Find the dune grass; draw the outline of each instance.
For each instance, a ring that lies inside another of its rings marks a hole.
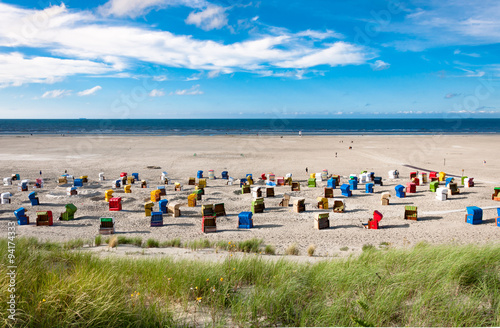
[[[420,244],[412,249],[396,249],[378,250],[374,247],[366,249],[361,255],[342,260],[321,261],[316,264],[302,264],[284,260],[268,261],[259,256],[236,259],[232,257],[222,263],[165,258],[157,259],[101,258],[82,251],[70,251],[56,243],[44,243],[32,238],[18,238],[16,242],[16,276],[17,326],[36,327],[169,326],[363,326],[500,326],[500,245],[432,246]],[[6,266],[0,266],[0,284],[5,300],[9,283]],[[7,259],[7,240],[0,239],[0,254]],[[13,322],[3,315],[1,326],[11,326]],[[7,313],[7,302],[0,302],[0,311]]]

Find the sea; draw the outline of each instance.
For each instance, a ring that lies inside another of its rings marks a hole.
[[[163,136],[176,135],[180,136],[189,135],[311,135],[405,135],[448,134],[500,134],[500,119],[0,119],[0,135],[24,135],[28,134],[39,135],[146,135]]]

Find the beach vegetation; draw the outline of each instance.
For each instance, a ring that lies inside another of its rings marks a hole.
[[[500,326],[500,245],[432,245],[402,249],[392,248],[383,251],[375,249],[344,259],[323,260],[314,264],[281,259],[273,260],[258,256],[237,258],[231,257],[222,262],[175,259],[171,257],[151,258],[103,257],[86,251],[65,249],[62,244],[41,242],[33,238],[16,238],[15,260],[18,272],[16,279],[16,322],[4,317],[1,322],[4,327],[22,326],[35,327],[105,327],[162,326],[166,327],[209,326],[228,327],[241,326]],[[7,266],[0,266],[0,285],[7,291],[10,279]],[[8,258],[8,239],[0,239],[0,256]],[[0,311],[7,314],[9,304],[0,301]]]

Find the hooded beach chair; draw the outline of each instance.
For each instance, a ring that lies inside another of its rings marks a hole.
[[[175,182],[174,185],[174,191],[182,191],[182,186],[179,182]],[[202,189],[205,187],[199,187]]]
[[[333,198],[334,196],[333,188],[331,187],[325,187],[324,190],[324,197],[327,198]]]
[[[224,203],[218,203],[214,204],[214,213],[217,217],[222,216],[226,216],[225,206]]]
[[[151,216],[152,210],[153,212],[154,204],[154,203],[150,201],[149,201],[144,204],[145,216]]]
[[[420,182],[421,185],[425,185],[428,181],[427,177],[427,173],[423,172],[419,174],[419,178]]]
[[[129,193],[133,192],[131,190],[131,185],[128,185],[124,186],[124,191],[125,193]]]
[[[458,188],[457,183],[452,182],[448,184],[449,195],[455,195],[460,193],[460,190]]]
[[[369,182],[371,183],[366,183],[365,186],[365,193],[373,193],[373,191],[374,183],[373,183]]]
[[[315,174],[315,177],[316,181],[321,181],[319,182],[323,181],[322,174],[323,173],[319,172]]]
[[[69,196],[73,196],[78,194],[78,192],[77,187],[70,187],[66,188],[67,195]]]
[[[256,186],[251,188],[252,192],[252,196],[253,198],[257,198],[262,197],[262,187]]]
[[[448,187],[449,183],[450,183],[454,182],[454,178],[453,177],[450,177],[446,178],[445,182],[445,186]]]
[[[37,193],[35,192],[31,192],[28,197],[30,201],[32,206],[40,205],[39,204],[39,198],[37,197]]]
[[[293,181],[292,177],[292,173],[287,173],[285,176],[285,185],[290,185],[290,187]]]
[[[417,186],[421,185],[420,184],[420,179],[417,177],[415,177],[411,179],[412,184],[413,183]]]
[[[113,196],[114,191],[111,189],[107,190],[105,192],[105,201],[108,202],[109,202],[109,201]]]
[[[343,184],[341,187],[341,192],[343,196],[347,197],[351,197],[352,195],[351,189],[350,188],[350,184]]]
[[[480,224],[482,223],[483,211],[481,208],[475,206],[471,206],[466,208],[467,213],[465,218],[465,222],[473,225]]]
[[[368,223],[367,224],[363,224],[364,227],[368,229],[379,229],[379,224],[383,216],[379,211],[374,211],[373,214],[373,218],[369,219]]]
[[[125,179],[128,175],[128,173],[126,172],[121,172],[120,175],[121,178],[125,177]]]
[[[198,182],[197,186],[201,188],[205,188],[207,185],[206,179],[202,178],[198,180]]]
[[[436,192],[436,191],[439,187],[439,181],[435,180],[430,183],[430,187],[429,187],[431,192]]]
[[[10,200],[11,195],[10,192],[3,192],[5,193],[1,193],[1,204],[10,204],[11,202],[11,198]]]
[[[314,225],[315,229],[319,230],[323,229],[327,229],[330,227],[329,214],[330,213],[315,213]]]
[[[242,185],[241,188],[241,192],[242,194],[246,194],[251,192],[251,190],[250,186],[245,184],[246,185]]]
[[[241,178],[240,181],[240,187],[244,186],[245,185],[250,185],[246,182],[248,182],[246,178]]]
[[[168,173],[164,171],[163,173],[162,171],[161,178],[162,183],[167,184],[168,184]]]
[[[328,199],[323,197],[317,197],[317,207],[320,209],[328,209]]]
[[[356,177],[355,179],[353,179],[349,180],[350,189],[353,190],[357,190],[357,188],[358,182]]]
[[[104,172],[100,172],[98,176],[99,176],[99,181],[104,181],[105,179]]]
[[[135,179],[134,176],[128,176],[127,179],[127,184],[130,185],[135,183]]]
[[[114,218],[108,218],[110,217],[106,218],[100,218],[99,234],[106,235],[115,233]]]
[[[494,191],[492,195],[492,200],[496,201],[500,201],[500,187],[494,187]]]
[[[418,186],[414,183],[408,182],[407,185],[406,192],[409,193],[416,193],[416,186]]]
[[[443,187],[441,187],[436,189],[436,199],[440,201],[446,201],[447,199],[448,193],[448,189]]]
[[[285,184],[285,178],[282,176],[278,177],[276,177],[276,185],[279,186],[284,186]]]
[[[335,183],[334,189],[336,186],[340,186],[340,176],[338,175],[332,175],[331,178],[334,179]]]
[[[337,184],[336,183],[335,179],[333,178],[329,178],[327,181],[327,187],[330,188],[335,189]]]
[[[109,204],[109,211],[120,211],[122,210],[122,206],[121,201],[122,201],[121,197],[114,197],[110,199]]]
[[[120,188],[122,183],[120,182],[122,182],[121,179],[118,179],[114,181],[113,186],[113,187],[117,189]]]
[[[361,173],[359,179],[360,177],[360,183],[366,183],[370,181],[370,177],[368,173]]]
[[[390,204],[389,199],[391,196],[389,192],[383,192],[381,196],[381,204],[384,205],[388,205]]]
[[[293,204],[293,208],[294,212],[298,213],[306,211],[305,210],[305,199],[303,198],[296,198],[298,199],[294,199]]]
[[[205,233],[215,233],[216,231],[216,216],[204,216],[202,219],[202,232]]]
[[[152,190],[150,193],[150,198],[152,202],[159,202],[157,201],[161,200],[161,191],[157,189],[156,190]]]
[[[5,186],[13,185],[12,184],[12,178],[10,177],[5,177],[7,178],[3,178],[4,187]]]
[[[417,172],[410,172],[410,180],[416,177],[417,177]]]
[[[65,205],[65,212],[61,213],[61,214],[59,219],[62,220],[66,221],[73,220],[74,218],[74,216],[77,210],[77,207],[73,204],[70,203]]]
[[[228,171],[222,171],[221,174],[221,178],[223,179],[227,179],[229,178],[228,173]]]
[[[160,190],[160,196],[165,196],[166,194],[166,189],[164,185],[163,186],[159,186],[158,185],[157,190]]]
[[[63,175],[65,176],[62,176],[58,177],[58,184],[63,185],[61,184],[66,184],[68,183],[67,176]]]
[[[263,213],[265,208],[264,199],[262,198],[257,198],[253,200],[252,199],[251,209],[252,213]]]
[[[273,197],[275,196],[274,187],[267,187],[265,188],[266,192],[266,197]]]
[[[194,194],[196,198],[197,202],[198,200],[200,201],[202,200],[202,196],[204,193],[204,189],[197,189],[197,187],[196,187],[192,194]]]
[[[167,214],[168,212],[168,201],[169,200],[163,199],[158,202],[159,206],[159,209],[162,213]]]
[[[375,177],[373,178],[373,182],[376,186],[377,185],[383,186],[382,177]]]
[[[343,199],[338,199],[334,198],[333,201],[333,207],[332,205],[333,212],[339,213],[343,213],[345,210],[345,203]]]
[[[227,185],[233,185],[234,183],[234,178],[233,177],[229,177],[227,183]]]
[[[73,186],[76,187],[83,187],[83,180],[81,179],[74,179]]]
[[[22,180],[21,183],[18,184],[18,190],[21,191],[28,191],[28,188],[29,180],[25,179],[27,180]]]
[[[417,221],[417,207],[415,206],[405,206],[404,217],[405,220],[413,220]]]
[[[308,187],[316,187],[316,179],[314,178],[309,178],[308,181]]]
[[[439,176],[438,179],[440,182],[444,182],[446,179],[446,173],[444,172],[439,172]]]
[[[215,179],[215,175],[214,170],[209,170],[208,172],[208,176],[209,180],[213,180]]]
[[[135,181],[139,181],[140,180],[139,177],[139,173],[132,173],[132,177],[133,177]]]
[[[429,179],[431,182],[435,181],[439,181],[438,173],[433,171],[429,172]]]
[[[37,211],[36,214],[36,226],[52,226],[53,224],[53,220],[52,211]]]
[[[197,173],[197,178],[199,179],[203,178],[203,171],[201,170],[200,169]]]
[[[24,207],[22,207],[14,211],[14,214],[17,220],[18,225],[29,225],[29,218],[26,214],[25,216],[25,211]]]
[[[284,194],[282,199],[279,204],[280,207],[288,207],[289,205],[290,199],[290,195],[286,194]]]
[[[160,211],[156,212],[152,212],[151,215],[150,226],[153,227],[159,227],[163,226],[163,213]]]
[[[253,185],[254,183],[252,176],[252,174],[247,174],[246,178],[247,180],[247,184],[249,185]]]
[[[404,198],[406,196],[405,187],[402,185],[398,185],[395,187],[396,195],[399,198]]]
[[[253,228],[253,218],[252,220],[253,213],[251,212],[246,211],[244,212],[240,212],[238,215],[238,229],[249,229]]]
[[[195,207],[196,205],[197,197],[198,195],[193,193],[193,194],[188,195],[188,207]]]
[[[497,213],[498,217],[496,219],[497,226],[500,227],[500,208],[497,208]]]
[[[328,178],[328,171],[327,169],[323,169],[321,173],[321,177],[322,181],[326,181]]]
[[[202,216],[213,216],[215,215],[214,208],[213,204],[206,204],[201,206],[201,212]]]
[[[298,182],[292,182],[291,191],[300,191],[300,183]]]
[[[389,179],[394,179],[399,178],[399,172],[396,170],[390,170],[389,172],[388,170],[388,175]]]

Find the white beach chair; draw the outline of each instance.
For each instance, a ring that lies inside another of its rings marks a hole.
[[[234,181],[234,178],[233,177],[229,177],[227,183],[227,185],[233,185]]]
[[[99,181],[104,181],[105,179],[104,172],[100,172],[102,173],[99,173]]]
[[[1,194],[1,204],[8,204],[12,201],[10,200],[11,194],[8,192],[6,192]]]
[[[446,201],[447,199],[448,194],[448,190],[447,188],[443,188],[441,187],[436,189],[436,199],[442,201]]]
[[[323,181],[323,177],[322,172],[318,172],[320,173],[316,173],[315,176],[317,182],[319,181]]]

